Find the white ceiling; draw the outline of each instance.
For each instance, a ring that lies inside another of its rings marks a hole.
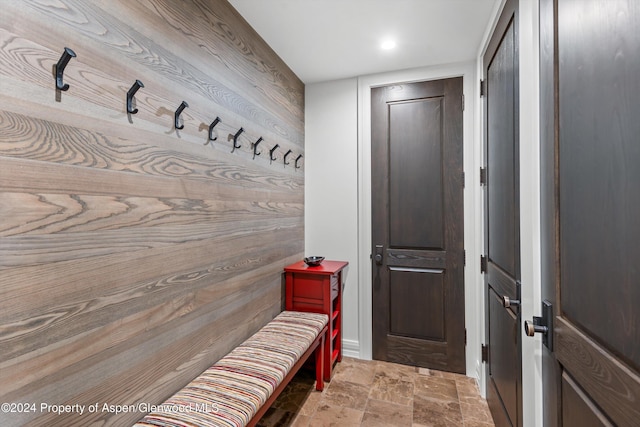
[[[271,47],[290,67],[304,83],[311,83],[425,66],[471,60],[475,58],[494,8],[501,0],[228,0]],[[395,38],[398,47],[389,51],[380,50],[379,44],[387,37]]]

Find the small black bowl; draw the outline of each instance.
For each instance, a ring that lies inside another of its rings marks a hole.
[[[306,257],[304,258],[304,262],[309,266],[319,266],[325,258],[326,257],[320,256],[309,256],[311,257]]]

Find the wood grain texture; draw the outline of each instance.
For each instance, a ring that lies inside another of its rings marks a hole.
[[[304,257],[304,172],[281,160],[287,150],[304,155],[304,85],[225,0],[144,1],[6,0],[0,17],[0,298],[0,394],[5,402],[37,403],[36,412],[0,413],[2,426],[116,426],[133,424],[143,413],[101,411],[60,415],[40,410],[40,404],[118,405],[159,404],[275,316],[283,308],[283,267]],[[52,71],[65,45],[77,52],[64,71],[69,91],[56,93]],[[126,114],[126,92],[136,78],[145,84],[134,96],[138,114]],[[175,130],[172,114],[183,99],[190,104],[181,116],[185,129]],[[216,141],[208,141],[208,124],[218,115],[222,120],[215,130]],[[242,126],[246,131],[237,141],[243,146],[232,153],[231,136]],[[261,154],[254,159],[251,143],[262,136]],[[272,163],[267,151],[276,144],[280,146]]]
[[[640,377],[637,372],[625,365],[605,351],[601,345],[592,339],[562,317],[555,317],[555,352],[558,360],[568,372],[584,390],[612,420],[618,426],[635,426],[640,418]]]
[[[575,425],[589,427],[612,427],[613,425],[600,410],[571,378],[565,371],[562,375],[562,390],[563,398],[561,411],[562,413],[562,425]]]

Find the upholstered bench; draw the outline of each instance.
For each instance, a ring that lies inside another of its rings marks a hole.
[[[323,348],[327,328],[328,316],[324,314],[284,311],[251,337],[212,366],[138,422],[134,427],[154,426],[189,427],[221,426],[230,427],[255,425],[310,355],[315,352],[316,390],[323,390]]]

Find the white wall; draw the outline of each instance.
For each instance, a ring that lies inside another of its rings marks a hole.
[[[345,271],[345,286],[343,300],[343,353],[348,356],[359,357],[358,330],[359,319],[358,280],[358,234],[357,139],[357,78],[305,86],[305,255],[321,255],[328,259],[348,261],[349,265]]]

